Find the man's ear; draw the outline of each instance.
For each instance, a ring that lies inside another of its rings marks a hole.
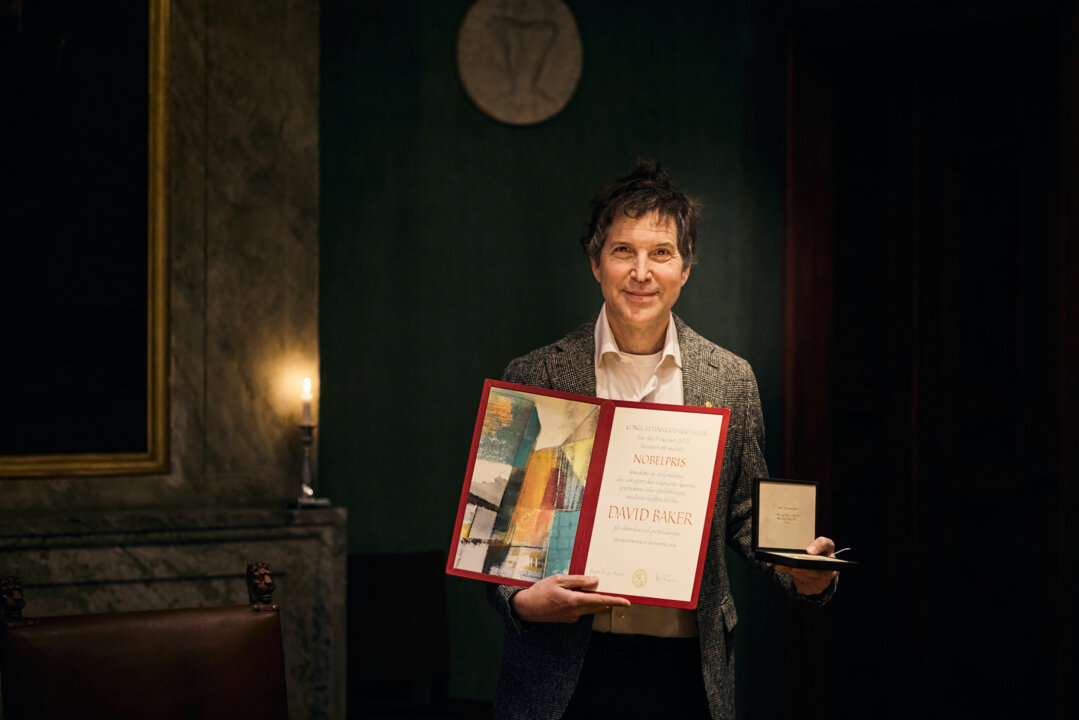
[[[594,258],[593,259],[590,255],[589,260],[594,277],[596,281],[601,283],[600,269],[599,265]]]
[[[687,281],[690,274],[691,266],[684,266],[681,275],[681,287],[684,287]]]

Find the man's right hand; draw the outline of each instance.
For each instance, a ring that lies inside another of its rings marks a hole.
[[[591,591],[598,587],[599,579],[593,576],[560,574],[547,577],[514,595],[511,601],[513,612],[522,620],[530,622],[551,622],[572,623],[583,615],[596,613],[613,606],[630,606],[630,602],[624,598],[597,594]]]

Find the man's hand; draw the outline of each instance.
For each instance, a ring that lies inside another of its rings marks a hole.
[[[788,574],[794,581],[798,592],[803,595],[816,595],[828,588],[836,574],[836,571],[814,570],[775,565],[774,570]],[[835,557],[835,546],[833,541],[826,537],[817,537],[806,549],[807,554]]]
[[[583,615],[596,613],[613,606],[630,606],[630,602],[624,598],[597,594],[591,591],[599,585],[599,578],[592,576],[559,574],[547,577],[514,595],[511,602],[513,611],[520,619],[531,622],[552,622],[571,623]]]

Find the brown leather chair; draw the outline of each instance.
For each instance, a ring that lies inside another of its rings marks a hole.
[[[62,718],[163,719],[288,718],[279,608],[270,601],[273,585],[266,564],[253,563],[248,567],[249,605],[110,613],[30,619],[22,617],[21,587],[14,578],[3,578],[3,628],[0,632],[3,717],[7,720],[49,720]]]

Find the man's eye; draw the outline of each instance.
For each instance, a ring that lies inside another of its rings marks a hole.
[[[614,254],[625,255],[631,253],[629,246],[616,246],[612,251]]]

